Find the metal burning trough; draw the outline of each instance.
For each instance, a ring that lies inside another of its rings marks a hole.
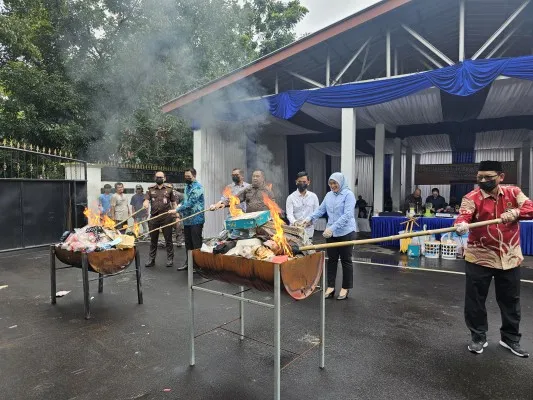
[[[104,275],[108,275],[115,274],[127,268],[132,263],[135,258],[135,248],[126,248],[128,249],[114,250],[116,249],[97,252],[88,253],[87,256],[89,271],[95,272]],[[82,253],[63,249],[59,246],[56,246],[55,251],[55,255],[62,263],[78,268],[82,267]]]
[[[263,291],[274,291],[274,268],[276,264],[274,261],[266,261],[202,252],[196,249],[193,253],[194,265],[199,274],[205,278],[218,280]],[[313,293],[320,279],[324,261],[324,253],[320,252],[279,263],[282,285],[290,296],[298,300],[304,299]]]

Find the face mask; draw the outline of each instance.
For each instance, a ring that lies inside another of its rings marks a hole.
[[[297,186],[297,188],[299,192],[303,192],[308,188],[308,184],[302,183],[298,183]]]
[[[486,192],[491,192],[496,188],[497,184],[495,180],[489,180],[491,181],[479,182],[478,184],[480,188]]]
[[[159,178],[159,177],[155,179],[155,181],[158,185],[162,185],[164,182],[164,178]]]
[[[433,193],[433,197],[437,198],[439,195],[437,193]]]
[[[239,176],[232,176],[232,181],[236,184],[237,184],[241,181],[240,180]]]
[[[185,181],[187,184],[191,184],[192,183],[192,179],[190,178],[186,178]]]

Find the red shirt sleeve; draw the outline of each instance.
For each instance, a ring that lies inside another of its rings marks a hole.
[[[470,224],[472,221],[476,208],[475,202],[471,199],[466,196],[462,199],[461,206],[459,212],[459,216],[455,219],[454,225],[464,222]]]
[[[520,213],[519,215],[519,219],[524,220],[528,220],[533,219],[533,202],[518,188],[516,188],[516,192],[514,193],[516,197],[517,202]]]

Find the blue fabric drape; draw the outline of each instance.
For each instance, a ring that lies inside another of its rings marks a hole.
[[[408,219],[404,217],[372,217],[371,225],[372,235],[373,238],[390,236],[398,234],[399,231],[405,229],[405,225],[400,224]],[[533,255],[533,221],[520,221],[520,238],[521,248],[524,255]],[[445,228],[453,225],[454,219],[452,218],[419,218],[417,221],[422,228],[425,223],[428,230],[433,229]],[[399,247],[399,241],[391,241],[380,244],[384,246]]]
[[[468,60],[462,63],[448,67],[403,77],[329,87],[315,90],[287,91],[260,101],[267,101],[270,112],[273,116],[283,119],[288,119],[294,116],[306,102],[318,106],[337,108],[348,108],[363,107],[383,103],[403,97],[434,86],[452,95],[461,96],[469,96],[486,87],[500,75],[522,79],[533,80],[533,56],[512,58],[481,60]]]

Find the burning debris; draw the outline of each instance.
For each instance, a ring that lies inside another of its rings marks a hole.
[[[137,223],[132,226],[130,232],[123,234],[117,229],[117,225],[112,219],[105,215],[99,215],[86,207],[83,214],[87,217],[88,223],[85,227],[76,229],[71,232],[67,232],[61,237],[59,247],[67,251],[89,253],[97,251],[103,251],[113,249],[133,248],[135,239],[139,233],[139,227]],[[123,229],[129,228],[126,224]]]
[[[224,196],[229,199],[230,216],[225,222],[225,230],[221,232],[217,238],[208,241],[202,246],[202,251],[217,254],[223,254],[267,261],[271,261],[277,256],[294,257],[292,248],[311,244],[303,228],[287,226],[280,216],[281,209],[272,199],[265,195],[263,201],[270,211],[262,211],[250,213],[245,213],[238,207],[240,203],[239,199],[228,191],[224,191]],[[295,257],[301,257],[310,253],[306,252]]]

